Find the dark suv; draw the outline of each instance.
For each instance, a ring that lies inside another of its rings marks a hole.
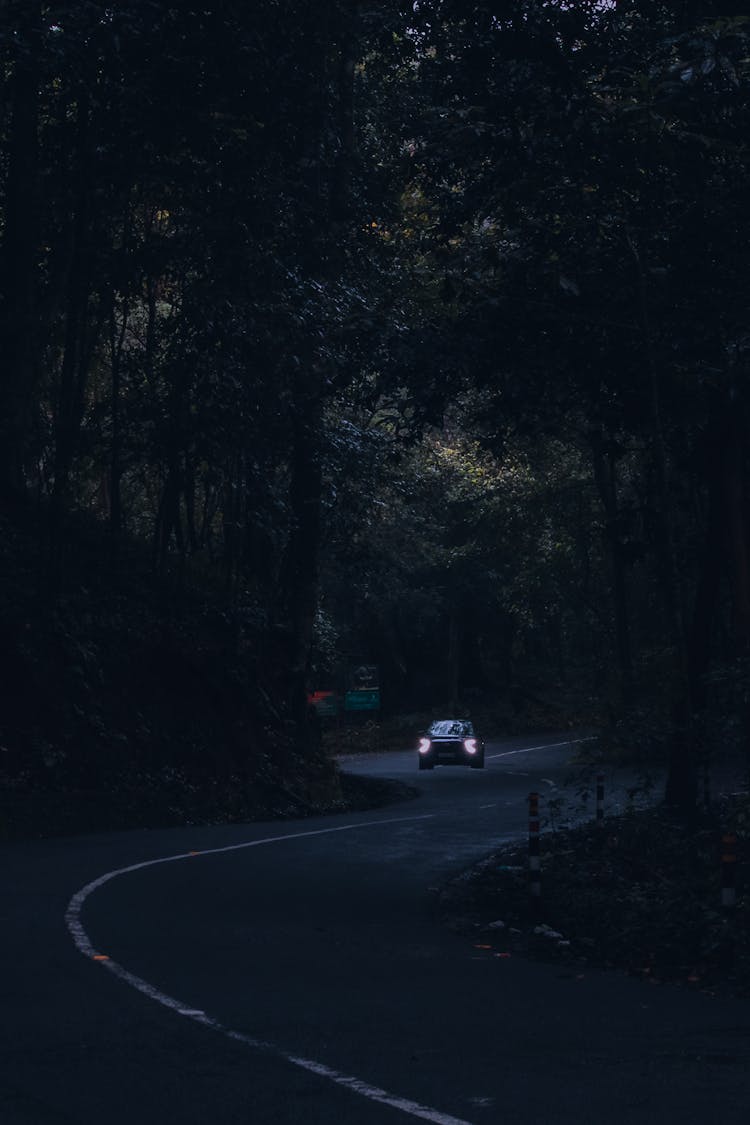
[[[472,768],[484,768],[484,742],[476,733],[472,723],[467,720],[446,719],[433,722],[427,732],[420,737],[418,748],[418,769],[430,769],[439,764],[459,764],[468,765]]]

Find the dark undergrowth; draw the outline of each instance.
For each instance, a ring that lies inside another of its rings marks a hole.
[[[0,520],[0,841],[124,829],[239,822],[306,816],[377,806],[406,795],[401,787],[344,776],[313,730],[302,747],[285,712],[272,646],[248,595],[194,585],[180,573],[155,574],[143,544],[125,542],[116,568],[102,568],[108,549],[104,529],[84,518],[72,531],[58,590],[50,586],[47,546],[33,519],[17,524]]]
[[[134,777],[102,789],[70,789],[62,792],[21,789],[8,784],[0,785],[0,841],[57,837],[92,832],[234,823],[297,818],[372,809],[417,796],[417,789],[399,782],[358,776],[343,771],[338,774],[333,799],[322,791],[316,798],[287,786],[244,786],[239,777],[220,784],[215,778],[188,776],[182,771],[172,769],[157,775]]]
[[[489,955],[522,955],[560,962],[577,974],[590,965],[624,970],[654,984],[678,983],[691,988],[750,996],[750,866],[747,847],[750,836],[750,800],[746,794],[722,799],[697,825],[687,829],[658,810],[634,811],[607,822],[604,830],[589,825],[542,835],[542,895],[538,904],[529,897],[526,848],[518,845],[498,851],[445,886],[440,895],[440,906],[448,925],[460,932],[476,935],[475,944]],[[731,910],[722,906],[721,881],[722,835],[736,835],[736,905]]]

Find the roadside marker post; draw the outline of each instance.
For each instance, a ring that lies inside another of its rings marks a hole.
[[[598,773],[596,781],[596,825],[599,830],[604,829],[604,784],[605,778],[603,773]]]
[[[541,898],[541,870],[540,847],[539,793],[531,792],[528,797],[529,809],[529,845],[528,849],[529,865],[529,892],[531,905],[534,910],[538,910]]]
[[[733,909],[736,905],[736,890],[735,875],[737,859],[737,837],[733,834],[723,834],[722,842],[721,868],[722,872],[721,889],[721,904],[724,909]]]

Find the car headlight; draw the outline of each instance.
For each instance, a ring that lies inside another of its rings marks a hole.
[[[466,751],[470,754],[475,754],[477,750],[477,744],[475,738],[469,738],[464,740],[464,747]]]
[[[426,754],[430,750],[431,746],[431,742],[429,738],[422,737],[420,741],[418,749],[421,754]]]

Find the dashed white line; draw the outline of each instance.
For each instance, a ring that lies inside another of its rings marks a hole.
[[[326,1065],[289,1052],[276,1045],[224,1027],[219,1021],[182,1001],[170,996],[131,972],[108,956],[95,950],[81,921],[83,906],[92,893],[116,877],[158,865],[197,857],[238,851],[267,844],[389,824],[404,823],[431,819],[434,813],[419,816],[384,819],[264,838],[219,848],[181,853],[134,864],[108,872],[84,886],[70,899],[65,916],[66,924],[76,947],[84,956],[96,961],[118,978],[155,1002],[179,1015],[220,1033],[229,1039],[273,1055],[361,1096],[437,1125],[472,1125],[470,1123],[414,1101],[394,1095],[353,1076],[346,1075]]]
[[[494,759],[521,754],[527,753],[532,751],[549,749],[572,745],[595,740],[595,736],[548,744],[539,745],[496,754],[488,755],[488,759]]]

